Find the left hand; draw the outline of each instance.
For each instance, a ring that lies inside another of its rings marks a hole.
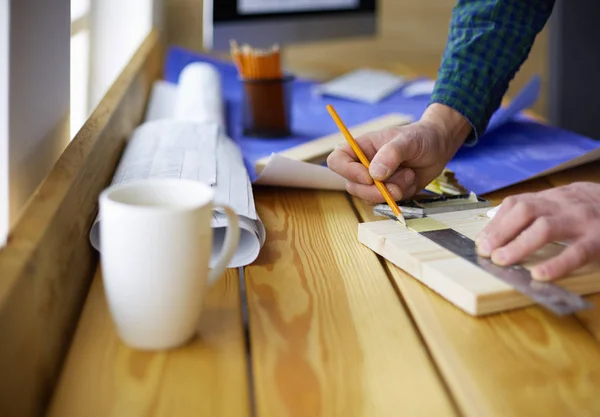
[[[497,213],[476,239],[477,250],[481,256],[490,256],[493,262],[500,265],[511,265],[519,263],[545,245],[552,242],[569,240],[570,244],[558,255],[535,266],[531,271],[533,278],[538,280],[549,281],[560,278],[596,259],[600,259],[600,184],[585,182],[580,182],[535,193],[527,193],[506,198]]]

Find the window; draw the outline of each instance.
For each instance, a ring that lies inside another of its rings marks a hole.
[[[71,60],[70,64],[71,78],[70,92],[71,108],[70,136],[73,138],[94,108],[112,84],[149,32],[162,3],[158,0],[71,0]]]
[[[0,64],[2,68],[0,75],[0,114],[1,143],[0,194],[0,241],[5,242],[7,232],[17,221],[30,197],[49,172],[68,143],[69,129],[69,24],[70,0],[28,0],[10,1],[2,0],[0,4],[0,17],[3,21],[0,25]]]
[[[4,246],[10,228],[14,225],[31,195],[48,174],[69,142],[76,134],[149,32],[162,7],[162,0],[22,0],[16,1],[0,0],[0,247]]]
[[[70,138],[72,139],[84,123],[90,113],[89,92],[90,70],[90,0],[71,0],[71,17],[70,66]]]

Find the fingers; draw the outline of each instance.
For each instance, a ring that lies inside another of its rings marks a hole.
[[[492,221],[483,229],[482,234],[486,234],[489,230],[494,228],[496,224],[497,224],[505,217],[507,213],[511,211],[518,202],[527,199],[529,196],[529,194],[522,194],[508,197],[504,199],[500,207],[497,212],[494,216]]]
[[[392,175],[384,184],[396,202],[416,192],[415,175],[414,170],[406,168],[399,171]],[[374,184],[372,185],[359,184],[354,182],[346,182],[346,189],[349,193],[366,201],[369,203],[374,204],[380,203],[385,201],[381,193]]]
[[[373,184],[372,178],[371,178],[367,169],[359,162],[357,160],[354,154],[349,154],[345,148],[338,148],[329,155],[327,160],[327,164],[329,168],[349,181],[366,185]],[[348,150],[352,151],[348,146]]]
[[[401,163],[407,160],[414,159],[418,154],[421,141],[418,138],[416,131],[410,130],[405,130],[398,133],[395,137],[380,148],[371,161],[369,171],[372,178],[381,181],[385,181],[397,170]]]
[[[547,210],[544,200],[530,200],[520,199],[516,203],[502,207],[482,232],[476,239],[477,250],[480,256],[490,256],[493,251],[514,239],[537,218],[545,214]]]
[[[530,227],[527,228],[512,241],[504,246],[494,250],[491,254],[491,258],[494,263],[501,265],[511,265],[521,261],[547,244],[556,240],[563,239],[569,237],[571,228],[566,219],[560,219],[555,216],[550,217],[541,217],[535,220]]]
[[[366,185],[348,182],[346,184],[346,189],[348,193],[364,200],[368,204],[374,205],[385,201],[381,193],[374,184],[370,186]],[[396,202],[402,198],[402,193],[396,184],[384,183],[386,187]]]
[[[534,279],[542,281],[549,281],[561,278],[573,271],[583,266],[592,260],[596,256],[600,255],[600,240],[595,236],[591,238],[585,238],[578,241],[564,249],[560,254],[554,257],[549,260],[538,265],[531,270],[532,275]]]

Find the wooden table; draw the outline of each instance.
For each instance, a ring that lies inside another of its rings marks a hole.
[[[600,415],[600,310],[596,309],[572,317],[558,318],[537,306],[477,319],[466,315],[396,267],[383,261],[356,241],[357,224],[373,217],[368,207],[340,192],[256,189],[256,203],[267,230],[267,241],[258,259],[244,270],[244,282],[234,269],[210,291],[198,339],[187,347],[165,353],[145,353],[126,348],[118,339],[106,305],[100,272],[96,275],[50,409],[50,416],[250,416],[254,406],[259,417],[356,416],[587,416]],[[496,203],[508,194],[545,189],[579,180],[600,181],[600,165],[590,165],[511,188],[488,196]],[[245,304],[249,312],[247,325],[242,317]],[[587,298],[600,306],[600,294]],[[245,284],[245,292],[240,297],[240,283]]]
[[[86,416],[119,417],[155,416],[266,417],[291,417],[470,416],[477,417],[544,416],[600,416],[600,309],[596,309],[561,319],[536,306],[477,319],[466,315],[399,269],[383,260],[357,242],[357,224],[374,219],[369,207],[341,192],[257,188],[254,193],[258,211],[267,229],[267,240],[258,259],[242,271],[230,270],[209,292],[197,340],[182,348],[162,353],[137,352],[124,346],[118,338],[106,305],[100,270],[96,274],[50,402],[48,415],[54,417]],[[526,183],[486,196],[496,203],[509,194],[546,189],[579,180],[600,181],[600,165],[591,165]],[[600,307],[600,294],[586,297]]]

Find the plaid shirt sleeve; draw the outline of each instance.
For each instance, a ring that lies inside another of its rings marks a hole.
[[[510,82],[530,52],[533,42],[548,20],[554,5],[554,0],[458,0],[452,14],[448,39],[443,55],[431,101],[447,105],[462,114],[474,128],[465,143],[472,145],[485,130],[493,113],[498,109]]]

